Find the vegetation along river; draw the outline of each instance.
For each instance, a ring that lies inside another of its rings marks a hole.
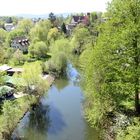
[[[34,110],[31,111],[27,113],[18,125],[18,126],[15,130],[12,136],[12,139],[15,140],[19,137],[26,140],[98,140],[96,130],[93,129],[89,127],[84,118],[83,113],[82,103],[84,98],[83,95],[82,91],[78,83],[79,81],[79,75],[75,68],[74,69],[70,63],[68,66],[67,72],[68,78],[66,79],[62,79],[56,80],[56,81],[52,86],[47,93],[46,92],[42,98],[41,98],[39,106]]]

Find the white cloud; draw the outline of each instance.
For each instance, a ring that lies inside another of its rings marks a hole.
[[[55,13],[59,13],[68,12],[66,13],[73,12],[82,12],[99,11],[105,11],[107,1],[112,1],[110,0],[0,0],[1,6],[0,11],[0,15],[8,15],[23,14],[41,14],[50,13],[51,11]]]

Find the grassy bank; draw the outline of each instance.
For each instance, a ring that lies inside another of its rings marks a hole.
[[[31,105],[35,103],[36,101],[36,100],[35,96],[31,96],[27,95],[29,96],[25,96],[21,98],[13,100],[14,101],[10,101],[8,100],[3,102],[2,107],[0,118],[0,139],[2,140],[6,140],[10,139],[12,133],[15,128],[16,128],[17,124],[27,111],[30,109]]]

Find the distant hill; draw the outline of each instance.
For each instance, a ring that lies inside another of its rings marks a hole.
[[[17,14],[19,15],[14,15],[18,17],[31,18],[40,18],[45,19],[49,17],[49,14],[33,15],[35,14]],[[64,18],[65,17],[69,15],[70,14],[72,13],[61,13],[57,14],[53,13],[57,16],[61,16],[62,14]]]
[[[17,14],[19,15],[14,15],[18,17],[31,18],[44,18],[42,19],[48,18],[48,14],[39,15],[29,14]]]

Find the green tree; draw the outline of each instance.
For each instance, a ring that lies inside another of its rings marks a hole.
[[[31,28],[33,28],[33,24],[32,20],[28,19],[24,19],[20,21],[19,20],[17,27],[19,29],[23,30],[25,33],[25,35],[29,35]]]
[[[139,68],[140,62],[140,46],[139,42],[140,38],[139,32],[140,28],[139,21],[140,23],[140,15],[139,17],[140,9],[140,1],[136,0],[133,1],[131,0],[129,2],[125,0],[123,1],[118,0],[114,0],[109,8],[109,16],[113,17],[111,18],[113,19],[109,22],[112,22],[112,27],[116,28],[116,35],[118,36],[115,43],[116,43],[116,52],[120,55],[119,58],[122,62],[119,64],[122,68],[123,65],[123,69],[118,68],[121,70],[125,73],[125,76],[123,78],[121,77],[123,80],[130,84],[132,89],[129,92],[130,95],[133,96],[135,95],[135,107],[136,111],[140,113],[139,97],[140,87],[140,83],[139,79],[140,75],[140,66]],[[129,82],[127,81],[130,80]]]
[[[54,22],[56,19],[56,15],[55,17],[54,13],[51,12],[49,15],[49,21],[50,19],[51,23],[55,23]]]
[[[90,43],[90,38],[89,40],[90,34],[87,28],[85,27],[83,26],[85,25],[79,24],[75,29],[73,34],[72,43],[74,47],[74,50],[76,54],[81,54],[84,49],[85,49],[85,45],[89,43]]]
[[[26,63],[24,66],[24,70],[22,74],[22,78],[24,79],[27,86],[27,89],[29,93],[35,95],[37,98],[38,100],[40,96],[42,96],[43,92],[44,94],[47,89],[48,89],[48,85],[49,85],[46,79],[45,81],[42,77],[42,73],[41,64],[38,62],[37,62],[30,64]]]
[[[25,62],[25,58],[22,52],[22,50],[21,52],[18,48],[14,53],[12,59],[10,61],[11,64],[14,65],[19,65],[24,63]]]
[[[124,101],[132,99],[135,95],[135,107],[137,112],[139,112],[139,102],[138,98],[139,90],[139,77],[140,72],[139,63],[139,45],[138,43],[139,37],[138,33],[139,29],[139,25],[137,20],[139,20],[138,13],[135,9],[139,9],[139,4],[137,0],[133,1],[125,1],[114,0],[111,7],[109,11],[111,19],[102,26],[101,32],[94,50],[90,57],[89,63],[89,67],[87,72],[87,78],[89,79],[91,88],[92,88],[91,97],[93,93],[94,106],[96,102],[103,104],[99,104],[98,108],[100,108],[103,110],[99,113],[103,112],[105,113],[119,107],[122,103]],[[110,101],[106,102],[107,98]],[[96,109],[95,105],[93,110]]]
[[[38,58],[36,59],[46,58],[47,56],[48,48],[46,44],[42,41],[38,42],[36,42],[30,45],[29,48],[29,54],[33,57]]]
[[[7,35],[8,35],[6,31],[4,29],[0,29],[0,45],[3,45],[5,43]]]
[[[60,27],[63,23],[65,19],[63,16],[64,15],[59,15],[61,16],[57,16],[54,24],[55,24],[55,27]]]
[[[18,107],[16,102],[6,101],[5,101],[3,106],[2,108],[3,118],[2,116],[0,120],[1,122],[1,129],[3,130],[1,130],[3,133],[2,137],[6,140],[7,139],[11,139],[11,135],[17,124],[19,120],[19,116],[21,115],[21,111],[19,105]]]
[[[55,27],[53,28],[51,28],[48,33],[48,40],[50,45],[51,41],[53,42],[59,38],[60,38],[60,34],[57,28]]]
[[[48,33],[52,27],[52,25],[50,21],[48,20],[43,20],[45,21],[40,21],[39,23],[34,26],[34,28],[32,28],[30,34],[30,38],[32,42],[41,41],[46,42],[44,43],[48,44],[47,36],[48,38]]]
[[[19,29],[16,29],[8,33],[6,40],[7,47],[10,47],[11,43],[11,42],[15,37],[24,36],[25,34],[23,30]]]
[[[48,62],[47,61],[49,69],[49,70],[57,76],[60,77],[58,76],[63,75],[65,74],[65,70],[67,65],[67,60],[70,55],[71,49],[71,47],[69,41],[66,39],[59,39],[61,40],[56,40],[51,49],[52,56]]]
[[[4,63],[4,61],[6,53],[3,47],[0,46],[0,63]]]
[[[83,67],[85,75],[85,91],[86,97],[85,110],[86,118],[92,125],[100,127],[104,127],[108,119],[110,113],[114,113],[114,112],[122,109],[126,111],[130,109],[125,103],[127,102],[132,103],[133,107],[137,113],[140,113],[139,97],[138,97],[140,90],[140,80],[139,82],[140,74],[140,46],[139,42],[140,38],[139,34],[140,24],[139,26],[140,18],[139,14],[140,12],[140,1],[136,0],[129,0],[131,1],[123,0],[124,1],[118,0],[113,0],[108,10],[108,14],[109,20],[102,24],[99,29],[100,33],[94,48],[87,48],[89,49],[84,55],[83,59],[86,61]]]
[[[97,12],[94,12],[90,13],[90,22],[93,23],[97,20],[98,16],[97,17]]]
[[[3,30],[4,28],[4,23],[5,23],[1,18],[0,22],[0,26]]]
[[[61,30],[64,31],[62,32],[66,34],[67,32],[67,30],[64,22],[61,27]]]

